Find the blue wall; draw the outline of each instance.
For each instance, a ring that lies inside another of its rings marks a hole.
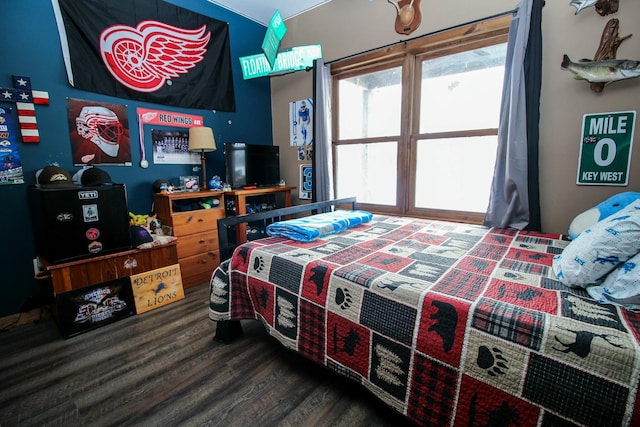
[[[103,166],[114,182],[126,184],[130,212],[147,214],[152,208],[152,182],[159,178],[174,180],[180,176],[194,174],[193,165],[154,165],[152,160],[151,126],[145,126],[145,150],[151,166],[145,170],[138,166],[141,159],[136,112],[137,106],[204,116],[205,126],[213,128],[219,151],[207,153],[207,175],[225,176],[222,148],[223,142],[242,142],[272,144],[271,99],[269,78],[243,81],[238,58],[260,52],[266,27],[203,0],[171,0],[170,3],[229,23],[236,109],[233,113],[177,108],[171,106],[143,103],[77,90],[68,85],[55,18],[50,0],[2,1],[0,20],[3,41],[0,56],[0,87],[12,87],[11,75],[30,76],[33,89],[49,92],[50,106],[36,106],[36,116],[41,142],[37,144],[18,143],[27,184],[0,186],[0,223],[2,227],[2,249],[0,283],[0,317],[18,312],[26,297],[38,295],[41,283],[34,279],[32,260],[36,255],[27,199],[27,186],[38,169],[54,161],[74,174],[79,168],[73,167],[67,121],[66,98],[74,98],[127,105],[133,167]],[[16,124],[15,104],[0,103],[0,107],[13,109]]]

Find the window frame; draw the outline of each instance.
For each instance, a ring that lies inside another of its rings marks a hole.
[[[332,122],[332,147],[334,166],[334,181],[338,186],[335,165],[337,160],[336,151],[338,145],[372,143],[395,141],[398,145],[396,205],[392,206],[365,203],[358,200],[359,208],[369,210],[373,212],[481,224],[484,217],[484,213],[421,208],[415,208],[415,187],[417,144],[419,140],[441,138],[487,135],[497,135],[498,129],[477,129],[466,131],[427,133],[419,133],[420,99],[422,77],[421,66],[424,60],[497,44],[506,43],[512,17],[509,13],[423,36],[332,62]],[[402,90],[400,134],[377,137],[339,140],[339,80],[395,67],[402,66]]]

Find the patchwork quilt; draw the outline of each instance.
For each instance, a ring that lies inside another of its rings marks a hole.
[[[635,402],[640,370],[640,313],[596,302],[582,289],[572,289],[559,282],[552,271],[552,259],[569,243],[560,236],[445,222],[375,215],[371,221],[307,243],[277,237],[248,242],[237,248],[232,258],[214,271],[210,283],[210,319],[215,320],[259,319],[271,334],[287,347],[324,366],[363,385],[378,398],[421,426],[640,426],[640,406]]]

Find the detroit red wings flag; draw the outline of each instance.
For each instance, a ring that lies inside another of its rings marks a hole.
[[[158,0],[53,0],[69,82],[75,88],[122,98],[188,108],[208,109],[231,112],[236,110],[231,65],[228,24]]]

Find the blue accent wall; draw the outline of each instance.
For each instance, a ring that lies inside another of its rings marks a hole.
[[[224,179],[224,167],[222,145],[226,142],[242,142],[272,145],[271,83],[268,78],[243,81],[238,58],[260,52],[266,27],[203,0],[170,0],[171,4],[229,23],[236,108],[234,113],[178,108],[170,106],[137,102],[74,89],[68,84],[55,17],[50,0],[3,1],[0,22],[2,41],[0,68],[0,87],[12,87],[12,75],[30,76],[33,89],[49,92],[50,106],[36,105],[36,116],[41,143],[28,144],[20,142],[19,147],[26,183],[21,185],[0,185],[0,223],[2,227],[2,247],[0,283],[0,317],[18,312],[26,298],[39,295],[42,282],[34,279],[32,260],[36,254],[27,199],[27,187],[37,170],[54,161],[74,174],[79,168],[73,166],[67,119],[67,98],[73,98],[127,105],[133,165],[129,167],[119,166],[100,166],[111,175],[113,182],[126,184],[130,212],[145,214],[152,210],[152,182],[159,178],[175,181],[182,175],[200,174],[200,170],[193,172],[193,165],[154,165],[152,160],[151,125],[145,126],[145,149],[150,165],[146,170],[138,166],[141,159],[136,108],[141,107],[203,116],[205,125],[214,130],[218,151],[207,153],[207,176],[219,175]],[[13,108],[16,125],[17,119],[15,104],[0,102],[1,108]]]

